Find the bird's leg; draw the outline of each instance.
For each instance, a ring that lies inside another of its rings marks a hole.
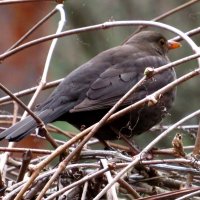
[[[115,149],[109,145],[106,141],[102,139],[98,139],[101,144],[103,145],[105,150],[112,150],[116,151],[116,149]]]
[[[138,154],[140,151],[136,146],[135,148],[135,146],[127,137],[120,133],[120,131],[115,128],[111,126],[111,130],[112,129],[114,133],[117,133],[115,134],[119,136],[118,137],[125,141],[125,143],[129,146],[130,150],[130,152],[131,152],[133,156]]]

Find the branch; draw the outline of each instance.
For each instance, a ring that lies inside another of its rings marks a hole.
[[[174,8],[159,16],[155,18],[151,19],[151,21],[158,21],[167,17],[185,8],[186,8],[191,5],[198,2],[200,0],[192,0],[190,1],[185,3],[181,5],[176,7],[177,8]],[[141,31],[142,30],[148,26],[146,26],[142,25],[144,26],[139,26],[134,33],[130,36],[132,36],[137,33]],[[130,37],[125,41],[126,42]]]
[[[43,2],[52,1],[56,1],[54,0],[1,0],[0,3],[0,5],[5,5],[19,3],[31,3],[29,2],[36,3]]]
[[[15,48],[20,44],[26,39],[38,28],[52,16],[57,12],[57,9],[54,9],[48,14],[34,26],[22,37],[14,44],[7,50],[6,51],[6,52],[10,51],[10,50]]]
[[[195,45],[194,43],[188,36],[181,31],[169,25],[162,23],[158,22],[148,21],[139,20],[137,21],[121,21],[107,22],[100,24],[75,29],[67,31],[65,31],[59,34],[54,34],[37,39],[30,42],[28,42],[8,52],[6,52],[0,55],[0,59],[1,61],[10,56],[20,51],[30,47],[46,41],[51,40],[55,38],[63,37],[69,35],[77,34],[78,33],[82,33],[88,31],[92,31],[101,29],[105,29],[115,27],[124,26],[146,25],[153,26],[161,28],[166,29],[179,35],[183,38],[190,44],[190,43],[193,44],[193,48],[192,46],[193,50]]]
[[[17,97],[22,97],[26,95],[31,94],[36,91],[36,90],[38,86],[36,86],[34,87],[20,91],[21,92],[17,92],[12,95],[15,95]],[[47,89],[54,87],[56,87],[60,82],[64,80],[64,78],[63,78],[61,79],[60,79],[50,82],[46,84],[45,85],[42,89],[42,90]],[[7,103],[5,102],[9,103],[11,102],[7,102],[12,100],[13,99],[9,96],[5,96],[5,97],[0,98],[0,104]]]

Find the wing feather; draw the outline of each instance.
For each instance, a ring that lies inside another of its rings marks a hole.
[[[144,56],[136,58],[133,56],[134,60],[129,59],[128,58],[129,62],[125,61],[125,62],[114,65],[107,69],[102,73],[99,76],[90,86],[86,94],[86,96],[80,103],[70,110],[70,112],[76,112],[102,109],[113,106],[118,100],[140,80],[143,76],[144,71],[146,67],[152,67],[156,68],[165,64],[169,61],[164,59],[159,56],[154,56],[150,55],[148,56]],[[147,91],[148,84],[152,84],[155,86],[149,87],[157,91],[159,85],[156,81],[156,76],[154,81],[150,80],[146,82],[144,86],[142,86],[132,95],[125,101],[123,105],[126,105],[137,101],[143,98],[148,94]],[[148,90],[149,93],[154,92]]]

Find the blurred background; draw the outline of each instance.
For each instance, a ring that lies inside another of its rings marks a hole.
[[[118,0],[69,0],[64,3],[68,21],[66,25],[65,30],[102,23],[106,21],[121,20],[150,20],[170,10],[187,2],[186,0],[181,0],[177,1],[171,0],[147,0],[128,0],[124,1]],[[77,35],[67,36],[63,38],[59,39],[52,61],[48,77],[48,81],[50,81],[65,77],[71,71],[87,61],[100,52],[112,47],[122,44],[137,28],[137,26],[118,27],[82,33]],[[0,68],[1,71],[0,76],[1,83],[14,92],[29,88],[37,85],[40,79],[49,47],[50,42],[46,42],[22,51],[2,61]],[[0,5],[0,24],[1,28],[0,47],[0,52],[3,53],[21,37],[33,26],[53,9],[57,5],[52,1],[36,1],[38,2],[16,4]],[[200,91],[199,88],[200,82],[199,77],[190,80],[178,87],[175,105],[171,111],[171,115],[164,120],[163,124],[170,124],[178,120],[199,108]],[[166,23],[179,29],[186,32],[199,26],[200,22],[200,3],[198,2],[161,20],[161,22]],[[57,13],[25,41],[27,41],[44,36],[55,33],[59,19],[59,14]],[[177,50],[170,52],[170,60],[176,60],[193,53],[185,42],[182,42],[183,47]],[[192,70],[197,67],[196,61],[191,61],[176,68],[177,75],[178,77]],[[36,103],[43,101],[49,94],[53,90],[49,89],[41,93]],[[1,106],[0,110],[4,113],[13,112],[13,106]],[[165,34],[168,39],[176,36],[168,31],[158,30]],[[144,141],[144,134],[136,138],[144,145],[150,141]],[[199,46],[200,40],[200,35],[198,34],[192,38]],[[198,124],[199,120],[196,117],[186,124]],[[193,141],[190,137],[184,136],[186,144]],[[29,101],[31,96],[22,98],[25,103]],[[68,131],[69,127],[66,124],[61,126]],[[6,96],[0,90],[0,96]],[[170,135],[171,139],[174,135]]]

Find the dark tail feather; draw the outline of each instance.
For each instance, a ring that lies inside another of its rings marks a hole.
[[[28,117],[12,126],[1,133],[0,134],[0,140],[4,139],[5,138],[9,140],[10,141],[18,141],[25,137],[27,135],[34,132],[34,131],[37,127],[37,124],[35,120],[30,116],[28,116]],[[63,110],[65,109],[57,109],[53,110],[50,109],[42,111],[40,113],[36,113],[37,115],[45,124],[53,121],[63,114]]]

